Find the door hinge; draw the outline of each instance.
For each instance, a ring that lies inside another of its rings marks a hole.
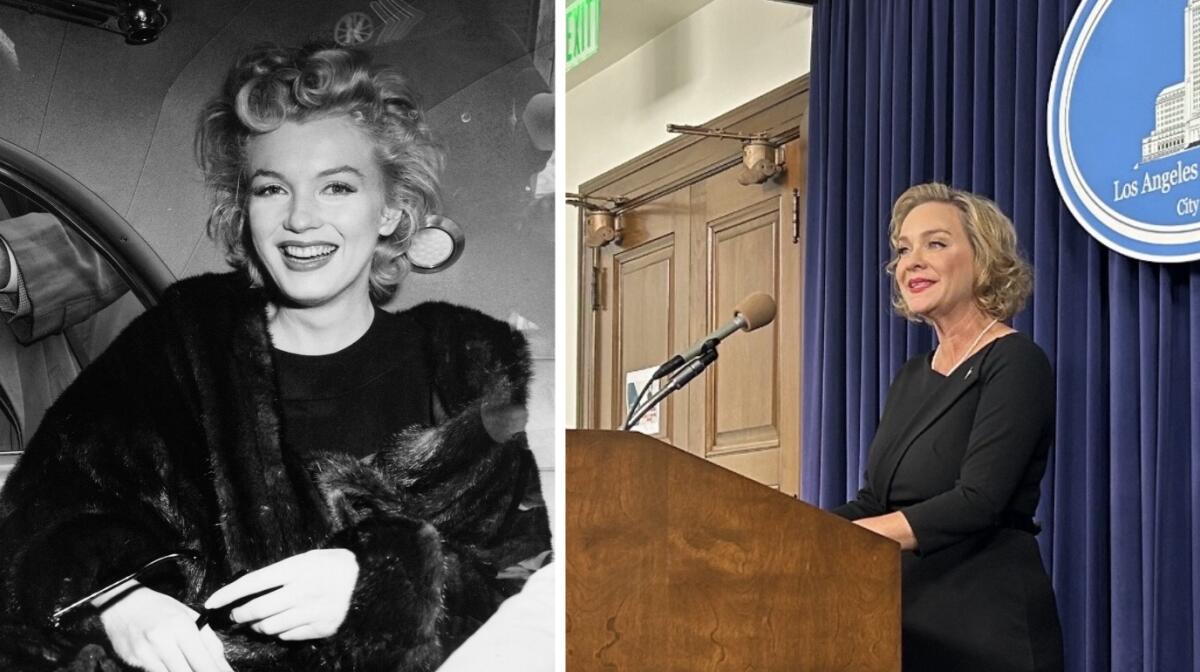
[[[596,312],[602,308],[601,301],[601,286],[603,275],[603,269],[594,265],[591,270],[592,271],[591,286],[591,309]]]
[[[800,240],[800,217],[799,213],[800,205],[800,193],[798,188],[793,188],[792,218],[793,234],[793,243],[798,244]]]

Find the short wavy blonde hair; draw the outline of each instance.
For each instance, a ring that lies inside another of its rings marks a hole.
[[[925,203],[938,202],[954,206],[961,214],[960,220],[973,251],[975,272],[974,293],[976,304],[986,315],[1005,322],[1023,308],[1032,291],[1033,276],[1031,267],[1021,256],[1017,248],[1016,232],[1012,221],[989,199],[939,183],[926,183],[913,186],[901,194],[893,206],[889,237],[892,255],[886,267],[886,272],[894,278],[899,259],[896,253],[902,223],[912,210]],[[897,282],[892,282],[892,306],[897,313],[912,321],[921,321],[920,317],[911,311],[904,300]]]

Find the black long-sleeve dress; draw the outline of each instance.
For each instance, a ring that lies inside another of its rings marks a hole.
[[[1049,671],[1062,669],[1061,633],[1053,593],[1036,544],[1033,519],[1054,433],[1054,378],[1046,355],[1028,338],[1016,332],[991,342],[945,377],[931,369],[930,353],[909,360],[894,380],[870,451],[864,485],[855,499],[833,511],[851,520],[902,510],[916,537],[917,551],[902,553],[903,662],[906,671]]]

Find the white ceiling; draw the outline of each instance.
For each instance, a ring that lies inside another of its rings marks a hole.
[[[598,52],[566,74],[568,90],[623,58],[673,25],[707,4],[713,0],[600,0],[601,14]]]

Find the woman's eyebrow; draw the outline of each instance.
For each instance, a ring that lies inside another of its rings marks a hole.
[[[349,165],[344,165],[323,170],[318,173],[316,177],[324,177],[337,174],[346,173],[350,173],[356,175],[361,178],[365,179],[365,175],[360,170]],[[283,175],[277,171],[259,168],[251,175],[251,179],[261,176],[277,179],[285,179]]]
[[[920,233],[917,237],[920,238],[927,238],[938,233],[949,235],[949,231],[945,229],[932,229]],[[896,239],[899,242],[906,242],[910,239],[906,236],[901,236]]]
[[[344,165],[338,167],[326,169],[318,173],[318,177],[322,177],[347,172],[354,174],[361,178],[365,178],[364,174],[360,171],[352,166],[348,165]]]

